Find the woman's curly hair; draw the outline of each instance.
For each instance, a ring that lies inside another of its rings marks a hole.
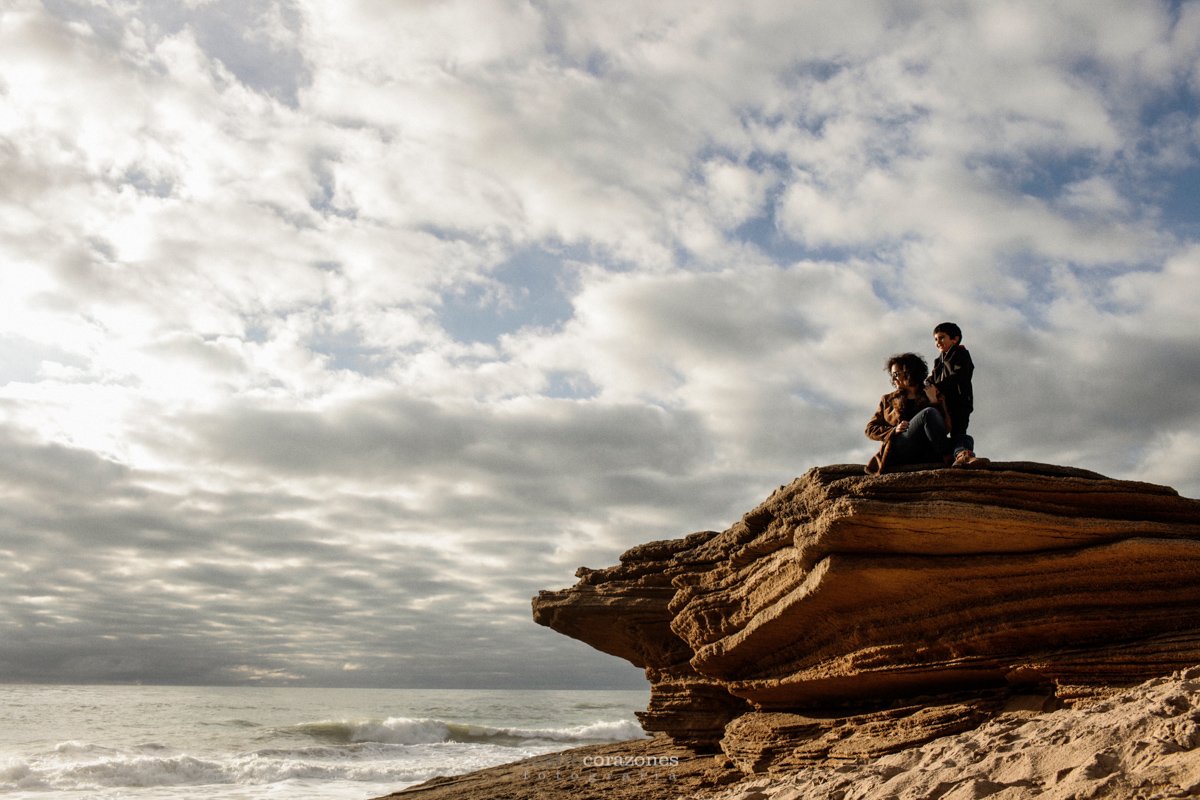
[[[923,357],[915,353],[908,352],[891,356],[885,364],[885,370],[891,373],[894,367],[907,375],[911,383],[920,385],[928,375],[928,366]]]

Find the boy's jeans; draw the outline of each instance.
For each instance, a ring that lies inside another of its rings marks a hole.
[[[972,436],[963,432],[962,434],[955,434],[950,437],[953,444],[953,455],[957,458],[958,454],[964,450],[974,452],[974,441]]]

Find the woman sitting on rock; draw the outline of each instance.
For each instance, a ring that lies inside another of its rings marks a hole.
[[[932,401],[922,386],[929,370],[927,364],[919,354],[903,353],[887,359],[886,368],[896,389],[882,397],[877,411],[866,427],[866,434],[870,439],[882,442],[880,450],[867,464],[866,471],[871,474],[878,474],[906,464],[944,464],[952,446],[947,436],[948,423],[944,405]]]

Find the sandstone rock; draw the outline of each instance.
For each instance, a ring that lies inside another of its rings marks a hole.
[[[839,763],[856,763],[908,748],[936,738],[973,729],[997,714],[1005,705],[998,693],[959,702],[937,702],[933,704],[916,704],[850,716],[812,716],[773,712],[758,712],[742,715],[727,726],[724,741],[725,752],[739,769],[746,773],[769,772],[780,773],[817,765],[830,766]]]
[[[693,794],[704,800],[883,800],[928,798],[1010,800],[1075,800],[1092,797],[1113,800],[1174,800],[1200,795],[1200,668],[1191,668],[1108,694],[1102,701],[1045,713],[1004,711],[977,728],[883,756],[854,763],[832,762],[791,770],[777,770],[771,776],[745,779],[727,788]]]
[[[1182,498],[1169,487],[1109,479],[1087,471],[1030,463],[1006,463],[983,470],[915,470],[868,477],[857,464],[812,469],[722,533],[706,532],[632,549],[612,568],[581,571],[577,586],[534,598],[534,620],[647,669],[653,693],[642,723],[698,750],[722,745],[731,758],[749,770],[849,753],[872,754],[983,721],[1007,693],[1039,688],[1067,702],[1200,663],[1200,501]],[[842,734],[850,729],[875,731],[849,739]]]

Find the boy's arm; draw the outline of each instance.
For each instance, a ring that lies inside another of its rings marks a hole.
[[[953,396],[959,394],[958,389],[970,383],[972,378],[974,366],[968,351],[960,346],[958,350],[945,363],[945,373],[933,384],[943,396]]]

